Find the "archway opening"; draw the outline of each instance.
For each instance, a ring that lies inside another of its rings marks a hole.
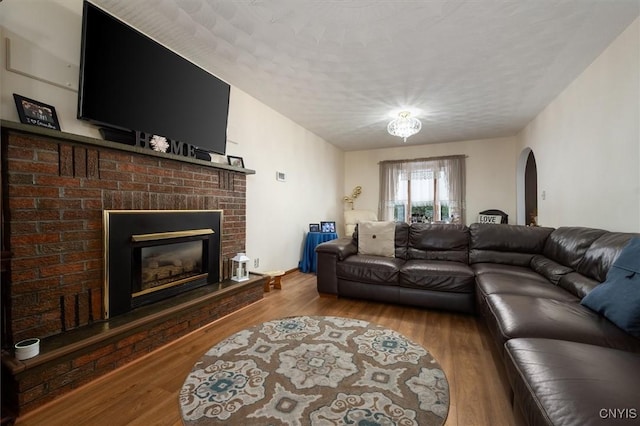
[[[517,224],[524,225],[538,224],[537,171],[537,165],[534,153],[531,149],[527,147],[520,154],[517,165],[517,179],[516,183],[517,191],[517,216]]]
[[[537,167],[535,157],[532,151],[530,151],[527,157],[525,168],[524,179],[525,216],[527,226],[528,225],[537,226],[538,222],[537,193]]]

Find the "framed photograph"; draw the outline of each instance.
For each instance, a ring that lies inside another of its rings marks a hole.
[[[336,231],[336,226],[335,221],[321,221],[321,232],[326,233],[335,233]]]
[[[309,232],[320,232],[320,224],[309,224]]]
[[[228,164],[232,166],[244,168],[244,162],[242,157],[233,156],[228,154],[227,158],[228,160]]]
[[[55,130],[61,130],[58,118],[54,107],[35,100],[18,95],[14,93],[14,98],[21,123],[34,125]]]

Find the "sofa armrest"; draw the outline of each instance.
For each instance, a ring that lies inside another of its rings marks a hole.
[[[357,246],[353,240],[347,237],[325,242],[316,246],[317,260],[317,289],[320,294],[338,295],[337,270],[337,263],[346,258],[357,253]]]
[[[318,245],[315,250],[318,255],[327,254],[336,256],[337,260],[343,260],[349,256],[357,254],[357,246],[352,238],[345,238],[347,237],[325,242]]]
[[[331,253],[319,252],[317,255],[317,290],[319,294],[332,295],[338,295],[337,270],[337,264],[338,260],[336,255]]]

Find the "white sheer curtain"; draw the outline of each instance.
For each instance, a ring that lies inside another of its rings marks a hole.
[[[434,215],[433,220],[445,220],[454,223],[465,223],[465,156],[451,156],[410,160],[386,161],[380,162],[380,193],[379,216],[380,220],[410,220],[412,207],[417,204],[429,202],[433,203]],[[449,218],[439,218],[441,204],[447,205]],[[433,185],[436,178],[437,185]]]

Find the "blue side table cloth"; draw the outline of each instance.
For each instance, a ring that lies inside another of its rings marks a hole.
[[[317,270],[317,255],[315,251],[316,246],[324,242],[336,239],[338,238],[337,233],[308,232],[310,233],[307,233],[303,251],[302,259],[299,263],[299,269],[304,273],[313,272],[314,274]]]

